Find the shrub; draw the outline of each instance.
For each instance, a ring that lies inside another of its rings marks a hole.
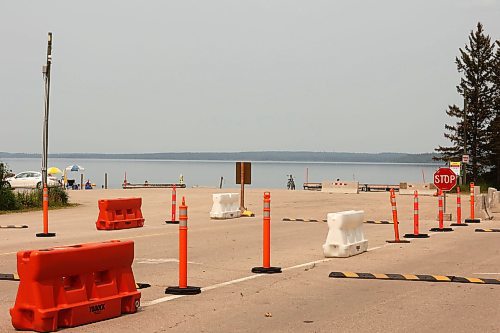
[[[34,190],[29,190],[18,192],[16,194],[16,199],[19,204],[22,208],[41,208],[43,203],[43,189],[36,189]],[[60,187],[49,187],[49,207],[59,207],[68,205],[68,194]]]
[[[0,211],[15,210],[19,209],[19,206],[17,200],[16,202],[16,197],[11,189],[5,188],[0,188]]]

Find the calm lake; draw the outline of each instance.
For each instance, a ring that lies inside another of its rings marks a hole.
[[[128,160],[106,159],[78,159],[74,160],[54,158],[49,158],[48,167],[55,166],[62,170],[69,165],[78,164],[84,168],[84,180],[90,179],[99,189],[104,183],[104,174],[108,173],[108,188],[120,188],[126,171],[128,182],[133,183],[142,183],[146,180],[150,183],[160,183],[177,182],[181,173],[188,187],[196,186],[219,187],[220,178],[224,177],[223,187],[236,187],[235,180],[235,162],[229,161],[195,161],[161,160],[142,160],[132,159]],[[259,188],[286,188],[287,180],[287,175],[293,174],[297,189],[302,188],[302,183],[306,181],[307,174],[309,182],[320,182],[324,180],[333,180],[339,178],[346,181],[356,180],[362,183],[379,184],[398,184],[402,181],[415,182],[432,182],[432,176],[441,164],[370,163],[316,162],[269,162],[252,162],[252,187]],[[12,158],[2,160],[16,173],[28,170],[39,171],[41,167],[41,159],[29,158]],[[76,179],[79,183],[80,173],[70,172],[67,179]]]

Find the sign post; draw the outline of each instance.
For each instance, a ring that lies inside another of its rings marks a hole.
[[[243,213],[246,209],[244,203],[244,185],[247,184],[251,184],[251,163],[249,162],[236,162],[236,184],[241,184],[240,203],[240,209]]]

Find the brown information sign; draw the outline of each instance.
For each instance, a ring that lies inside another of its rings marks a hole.
[[[243,174],[244,184],[251,184],[251,163],[249,162],[236,162],[236,184],[241,184],[242,174],[243,170]],[[243,168],[242,170],[242,166],[243,164]]]

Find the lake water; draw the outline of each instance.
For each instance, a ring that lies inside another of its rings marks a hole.
[[[219,187],[220,177],[224,177],[223,187],[236,187],[235,180],[235,161],[189,161],[151,160],[83,159],[72,160],[60,158],[49,158],[48,167],[55,166],[62,169],[69,165],[77,164],[85,168],[84,179],[89,179],[100,188],[104,183],[104,174],[108,173],[108,188],[120,188],[126,171],[128,182],[133,183],[142,183],[146,180],[150,183],[165,183],[178,182],[180,173],[184,176],[184,180],[188,187],[196,186]],[[334,180],[338,178],[347,181],[355,180],[361,183],[380,184],[398,184],[403,181],[412,182],[431,182],[433,173],[439,168],[439,164],[368,163],[319,162],[264,162],[252,162],[252,187],[259,188],[286,188],[288,174],[293,174],[297,189],[301,188],[302,183],[306,181],[307,171],[309,182],[320,182],[324,180]],[[28,158],[1,159],[16,173],[28,170],[41,170],[41,159]],[[80,174],[71,171],[67,178],[80,180]]]

